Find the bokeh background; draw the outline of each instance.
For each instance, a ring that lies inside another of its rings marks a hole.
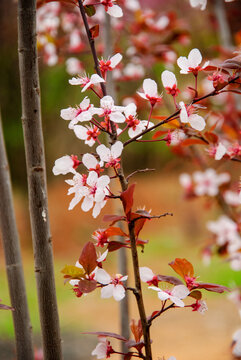
[[[77,89],[68,85],[69,76],[66,72],[64,64],[49,68],[43,64],[40,55],[40,71],[43,123],[48,181],[49,207],[55,262],[56,283],[64,350],[66,359],[88,359],[97,339],[80,334],[84,331],[104,330],[119,332],[119,313],[118,304],[111,300],[101,300],[98,291],[79,299],[75,297],[69,285],[64,285],[61,270],[66,264],[75,264],[84,243],[89,240],[94,230],[106,226],[101,220],[104,213],[109,213],[114,209],[110,203],[95,221],[89,213],[85,214],[77,206],[72,212],[68,211],[69,198],[66,196],[67,186],[61,177],[55,178],[51,171],[55,159],[65,154],[75,153],[80,154],[85,148],[67,128],[67,124],[59,117],[60,109],[80,102],[81,96]],[[148,239],[149,243],[140,255],[141,266],[149,266],[157,273],[173,275],[172,269],[167,264],[176,257],[185,257],[194,264],[196,272],[204,282],[214,282],[228,286],[241,285],[240,273],[232,271],[227,263],[215,256],[208,267],[202,263],[201,250],[208,235],[205,224],[208,219],[216,218],[220,210],[214,206],[208,206],[205,200],[185,201],[178,180],[180,173],[187,171],[192,172],[197,166],[175,156],[163,142],[156,144],[135,144],[127,149],[124,155],[125,170],[127,174],[138,168],[153,167],[157,170],[151,175],[147,174],[134,178],[137,183],[135,206],[146,206],[155,215],[166,211],[175,213],[173,217],[154,221],[146,226],[142,234],[142,239]],[[0,65],[0,103],[6,143],[11,170],[18,227],[20,235],[29,305],[36,349],[41,348],[39,323],[28,207],[25,162],[21,121],[21,111],[17,48],[17,21],[15,1],[1,0],[0,5],[0,40],[1,44]],[[179,309],[165,313],[153,326],[151,332],[155,358],[174,355],[179,360],[205,360],[231,359],[230,346],[232,333],[241,324],[236,307],[225,295],[205,293],[204,297],[208,302],[209,311],[202,316],[187,309]],[[209,11],[201,12],[190,8],[188,1],[173,0],[168,2],[159,0],[143,0],[141,4],[151,6],[158,11],[162,9],[175,11],[178,17],[187,23],[190,39],[186,44],[175,44],[179,55],[187,55],[190,49],[196,47],[200,49],[204,57],[216,56],[220,41],[217,21],[215,17],[214,2],[209,0]],[[0,311],[0,360],[15,359],[13,344],[13,326],[10,312]],[[240,44],[240,27],[241,1],[226,4],[228,20],[234,43]],[[9,299],[4,264],[3,250],[0,243],[0,296],[5,304],[9,304]],[[158,308],[159,304],[156,295],[145,291],[147,313]],[[141,80],[131,85],[120,84],[120,97],[133,91],[141,85]],[[160,61],[150,72],[160,85],[160,74],[165,67]],[[226,164],[221,164],[219,170],[230,170],[236,177],[239,172],[239,164],[231,163],[232,167]],[[117,257],[114,253],[107,265],[107,270],[116,273]],[[136,318],[135,302],[130,299],[131,318]],[[87,68],[91,73],[91,59],[87,53],[84,60],[89,64]]]

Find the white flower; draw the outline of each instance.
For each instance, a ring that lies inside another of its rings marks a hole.
[[[168,133],[166,140],[167,140],[167,144],[171,145],[172,146],[176,146],[180,144],[181,142],[187,138],[187,136],[184,131],[180,129],[177,129],[173,131]]]
[[[209,65],[209,61],[205,62],[202,68],[198,65],[202,62],[202,56],[199,50],[195,48],[191,50],[188,56],[188,58],[184,57],[180,57],[177,59],[177,63],[180,68],[181,68],[180,73],[183,74],[187,74],[191,72],[193,72],[196,76],[199,70],[200,71],[204,69]]]
[[[95,126],[89,125],[91,126],[84,126],[86,127],[79,125],[74,125],[73,128],[74,132],[78,139],[85,140],[85,144],[86,144],[91,147],[95,144],[96,140],[100,134],[100,133],[99,129]]]
[[[93,206],[93,210],[92,214],[95,219],[98,216],[101,210],[106,204],[105,197],[108,192],[106,188],[110,181],[110,178],[106,175],[99,177],[95,171],[91,171],[87,178],[77,173],[72,180],[66,180],[67,183],[72,186],[68,191],[68,195],[75,193],[74,197],[71,201],[69,206],[69,210],[72,210],[82,199],[84,197],[81,207],[83,211],[88,212]]]
[[[228,204],[232,206],[237,206],[241,205],[241,199],[240,195],[236,192],[230,190],[226,190],[228,191],[225,191],[224,195],[223,195],[226,202]]]
[[[104,337],[99,337],[99,342],[96,347],[92,352],[91,355],[96,356],[97,356],[97,359],[106,359],[108,353],[109,341]]]
[[[194,128],[196,130],[201,131],[205,128],[206,124],[204,118],[196,114],[194,114],[188,115],[188,112],[184,103],[184,102],[181,101],[179,104],[180,108],[180,119],[182,123],[189,123],[193,129]]]
[[[148,287],[158,292],[158,296],[160,300],[165,301],[169,299],[171,301],[177,306],[180,307],[184,307],[185,305],[182,299],[186,298],[189,294],[190,292],[186,286],[184,285],[176,285],[178,286],[174,286],[173,289],[169,290],[161,290],[160,288],[153,286]]]
[[[187,191],[191,188],[192,188],[192,179],[190,175],[186,173],[182,173],[179,177],[179,181],[182,187]]]
[[[125,118],[123,114],[120,112],[124,111],[124,107],[120,106],[116,106],[115,107],[113,98],[111,96],[107,95],[108,96],[104,96],[100,101],[100,108],[94,108],[95,113],[99,115],[97,116],[104,117],[116,123],[121,123],[125,122]]]
[[[158,95],[157,84],[155,81],[149,78],[143,81],[143,87],[144,93],[140,92],[136,92],[138,93],[138,95],[147,100],[150,101],[151,105],[153,106],[157,103],[155,102],[160,102],[162,98],[162,96]]]
[[[122,283],[122,282],[127,280],[128,276],[123,276],[117,273],[115,278],[111,278],[111,276],[103,269],[99,269],[95,276],[95,280],[101,284],[105,285],[101,290],[101,297],[104,298],[109,298],[113,296],[116,301],[118,301],[122,300],[125,296],[125,289]]]
[[[232,355],[238,358],[240,358],[241,356],[241,329],[239,329],[233,334],[232,341],[233,339]]]
[[[119,156],[121,155],[123,148],[123,144],[121,141],[117,141],[114,145],[112,145],[110,149],[106,147],[106,146],[102,144],[97,147],[96,150],[97,153],[100,157],[101,161],[108,163],[105,165],[114,167],[119,165]]]
[[[99,84],[97,83],[105,82],[105,80],[97,74],[92,74],[90,78],[86,76],[80,77],[74,77],[68,81],[72,85],[79,85],[83,87],[81,91],[82,92],[86,91],[86,90],[94,85]]]
[[[73,75],[80,73],[83,69],[82,62],[81,64],[80,60],[74,57],[71,57],[66,60],[66,70],[68,74]]]
[[[225,215],[221,215],[217,221],[209,221],[207,224],[207,229],[216,235],[216,240],[217,244],[221,246],[227,243],[227,242],[232,245],[241,245],[241,237],[239,236],[236,223]]]
[[[104,72],[108,70],[112,70],[119,64],[122,59],[122,55],[119,53],[117,53],[108,60],[107,61],[103,60],[99,60],[100,70]]]
[[[169,25],[170,21],[169,17],[164,15],[163,15],[156,21],[155,26],[155,28],[159,30],[163,30],[164,29]]]
[[[215,154],[215,160],[221,160],[226,153],[227,151],[226,147],[221,143],[219,143],[216,148],[215,151],[216,149]]]
[[[97,174],[99,169],[100,171],[100,167],[103,166],[103,162],[101,162],[99,163],[96,158],[91,154],[87,153],[83,155],[82,160],[84,166],[90,171],[97,171]]]
[[[107,0],[101,0],[101,2],[105,7],[105,11],[111,16],[118,18],[123,16],[123,12],[121,8],[118,5],[114,4],[115,0],[111,0],[105,1]]]
[[[139,0],[128,0],[126,1],[125,2],[125,6],[128,10],[132,11],[136,11],[140,9],[140,5]]]
[[[66,155],[60,158],[55,161],[55,164],[52,170],[54,175],[58,175],[61,174],[65,175],[70,172],[74,174],[76,173],[75,169],[73,168],[74,164],[74,162],[71,157],[72,156]]]
[[[147,123],[149,122],[145,120],[141,121],[137,119],[136,109],[137,109],[136,105],[133,103],[131,103],[127,105],[124,111],[124,113],[126,117],[125,121],[127,122],[129,128],[128,130],[128,134],[130,138],[132,138],[137,135],[141,133],[144,129],[145,130],[148,123],[148,128],[154,125],[153,124],[152,122]],[[141,137],[142,136],[138,137],[141,138]]]
[[[151,269],[147,267],[140,267],[139,269],[141,281],[146,282],[148,282],[152,280],[155,275]]]
[[[230,181],[230,174],[226,173],[217,174],[215,170],[210,168],[202,172],[198,171],[194,172],[193,177],[194,180],[196,184],[194,188],[194,191],[197,196],[201,196],[206,195],[211,196],[215,196],[218,194],[219,190],[219,186],[225,183]]]
[[[60,115],[64,120],[70,120],[69,127],[71,130],[78,122],[89,121],[90,121],[94,112],[93,107],[93,105],[90,105],[90,101],[88,97],[85,97],[78,107],[76,108],[69,107],[65,109],[62,109]]]
[[[125,76],[129,78],[141,78],[145,75],[145,71],[144,67],[140,64],[138,64],[128,63],[123,70],[124,77]]]
[[[207,1],[208,0],[188,0],[190,1],[190,5],[195,8],[197,7],[201,9],[201,10],[205,10],[206,9]]]
[[[166,70],[162,72],[161,77],[163,85],[166,88],[174,88],[172,87],[177,86],[177,80],[175,74],[170,71]]]

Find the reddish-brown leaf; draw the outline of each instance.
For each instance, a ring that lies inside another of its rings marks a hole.
[[[198,145],[208,145],[201,139],[186,139],[182,141],[181,145],[183,146]]]
[[[152,116],[152,118],[156,119],[161,120],[161,121],[166,119],[166,117],[164,116]]]
[[[115,215],[104,215],[103,220],[105,222],[109,222],[111,223],[110,226],[114,225],[117,222],[122,220],[126,220],[127,219],[123,216]]]
[[[221,285],[208,283],[198,283],[198,286],[195,288],[202,289],[206,289],[208,291],[220,293],[223,293],[225,291],[231,291],[226,287]]]
[[[191,263],[185,259],[176,258],[173,262],[169,263],[169,264],[177,274],[179,274],[185,281],[185,276],[192,277],[194,276],[194,271],[193,267]]]
[[[195,290],[191,292],[188,296],[193,298],[197,300],[200,300],[202,297],[202,293],[200,291],[196,290]]]
[[[168,133],[168,131],[161,131],[162,130],[155,132],[155,133],[152,137],[152,139],[156,139]]]
[[[130,212],[133,205],[133,196],[135,187],[135,183],[134,183],[130,185],[127,190],[121,193],[120,197],[123,204],[124,209],[126,216]]]
[[[95,290],[97,285],[97,282],[94,280],[80,279],[78,285],[79,290],[83,293],[89,293]]]
[[[90,33],[91,31],[92,38],[95,38],[99,36],[99,24],[96,25],[90,28]]]
[[[119,227],[109,227],[109,228],[105,230],[105,234],[106,233],[108,237],[115,236],[120,236],[127,237],[128,235],[122,231]]]
[[[108,241],[108,246],[107,248],[109,252],[112,252],[117,250],[123,247],[127,247],[129,246],[121,242],[115,241],[110,241],[109,243]]]
[[[80,263],[83,267],[87,274],[90,274],[95,268],[97,264],[96,260],[97,260],[96,250],[94,244],[91,242],[87,242],[84,247],[80,256],[79,261]]]
[[[133,333],[134,337],[136,342],[139,342],[143,334],[141,322],[139,319],[137,322],[133,319],[132,318],[130,325],[131,332]]]
[[[126,342],[127,340],[126,338],[118,334],[109,332],[104,332],[98,331],[100,332],[96,331],[98,332],[83,332],[82,334],[96,335],[98,336],[109,337],[113,338]]]
[[[216,144],[218,141],[218,136],[214,133],[210,131],[206,131],[204,134],[205,138],[211,143]]]
[[[172,276],[158,275],[157,276],[158,280],[161,281],[169,283],[175,285],[181,285],[184,283],[179,279],[177,278]]]

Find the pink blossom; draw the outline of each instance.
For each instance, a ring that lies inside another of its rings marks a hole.
[[[145,282],[149,285],[153,285],[157,287],[158,285],[158,280],[157,276],[153,273],[151,269],[147,267],[140,267],[139,269],[141,281]]]
[[[122,55],[119,53],[117,53],[108,60],[107,61],[101,60],[99,62],[100,69],[103,75],[104,73],[105,75],[106,71],[111,71],[119,64],[122,59]]]
[[[174,286],[171,290],[161,290],[160,288],[153,286],[148,287],[158,292],[158,296],[160,300],[164,301],[169,300],[173,302],[176,306],[180,307],[184,307],[185,305],[182,299],[186,298],[189,294],[190,292],[186,286],[184,285],[176,285],[178,286]]]
[[[201,71],[206,68],[209,64],[209,61],[205,62],[203,66],[204,67],[199,66],[202,61],[202,56],[200,52],[197,48],[191,50],[188,56],[188,58],[184,57],[180,57],[177,59],[177,63],[180,68],[181,68],[180,73],[183,74],[187,74],[191,72],[196,76],[197,75],[199,71]]]
[[[110,357],[110,354],[114,352],[111,346],[110,347],[110,342],[104,337],[99,337],[99,342],[96,347],[92,352],[91,355],[96,356],[97,356],[97,359],[105,359]]]
[[[122,282],[127,280],[128,276],[123,276],[119,274],[118,274],[113,278],[103,269],[99,269],[95,276],[96,281],[103,285],[104,285],[101,290],[101,297],[104,298],[109,298],[113,296],[116,301],[118,301],[122,300],[125,296],[125,289]]]
[[[150,102],[151,106],[154,106],[156,103],[161,101],[162,100],[162,96],[160,95],[158,95],[157,84],[155,81],[149,78],[147,79],[145,79],[143,83],[143,88],[144,92],[137,92],[139,96],[140,96],[144,99],[148,100]]]
[[[187,138],[187,136],[183,130],[177,129],[173,131],[168,131],[168,134],[162,139],[166,141],[167,145],[176,146],[180,144],[181,142]]]
[[[238,358],[240,358],[241,356],[241,329],[238,329],[233,335],[232,339],[233,341],[232,351],[232,355]]]
[[[201,8],[199,9],[204,10],[206,9],[207,1],[208,0],[188,0],[190,1],[190,5],[195,8]]]
[[[226,203],[232,206],[236,206],[234,207],[241,205],[241,198],[239,193],[238,192],[230,191],[232,190],[228,190],[226,191],[225,191],[223,196],[225,201],[226,201]]]
[[[210,168],[208,170],[207,168],[204,172],[198,171],[194,172],[193,177],[195,184],[194,191],[197,196],[200,196],[207,195],[212,197],[217,195],[219,191],[219,186],[230,181],[230,174],[226,173],[217,174],[215,170]]]
[[[98,216],[102,208],[105,206],[106,202],[105,197],[108,192],[106,188],[110,181],[110,178],[106,175],[99,177],[95,171],[91,171],[87,178],[77,173],[72,180],[66,180],[67,183],[72,186],[68,191],[68,195],[75,193],[74,197],[71,201],[69,206],[69,210],[71,210],[84,198],[81,206],[82,210],[86,212],[93,208],[92,216],[95,218]]]
[[[181,101],[179,104],[180,108],[180,119],[182,123],[189,123],[193,129],[194,128],[196,130],[201,131],[205,128],[206,124],[204,118],[196,114],[191,113],[190,115],[189,112],[193,110],[188,108],[187,108],[185,104]]]
[[[72,85],[80,85],[82,88],[81,92],[83,92],[87,90],[88,88],[92,88],[94,84],[95,85],[106,81],[97,74],[93,74],[90,78],[86,76],[78,77],[74,77],[68,81]]]
[[[79,122],[90,121],[94,112],[93,104],[92,106],[88,97],[85,97],[79,105],[75,108],[69,107],[65,109],[62,109],[60,115],[64,120],[70,120],[69,127],[71,129]]]
[[[165,88],[168,94],[172,95],[173,96],[177,96],[180,91],[177,87],[177,82],[175,74],[170,71],[166,70],[165,71],[161,73],[163,74],[161,76],[163,85]]]
[[[154,123],[143,120],[138,120],[137,117],[136,109],[137,109],[136,105],[133,103],[131,103],[127,105],[124,111],[126,118],[125,120],[128,126],[128,134],[130,138],[131,138],[139,134],[144,130],[145,130],[147,125],[148,125],[148,128],[154,125],[152,124]],[[138,137],[141,138],[141,137],[142,136]]]
[[[113,145],[112,145],[110,149],[106,147],[106,146],[102,144],[97,147],[96,150],[97,153],[100,157],[101,161],[106,162],[106,167],[119,167],[119,163],[120,159],[119,156],[121,155],[123,148],[123,143],[119,141],[118,141]]]
[[[101,0],[101,5],[102,3],[105,7],[105,11],[111,16],[118,18],[123,16],[123,12],[121,8],[117,5],[115,4],[116,0]]]
[[[52,170],[54,175],[58,175],[61,174],[65,175],[70,172],[74,174],[76,174],[76,172],[74,168],[74,162],[71,156],[67,155],[64,156],[60,158],[55,161],[55,164]]]
[[[214,221],[210,221],[207,223],[207,227],[209,231],[210,231],[216,236],[216,240],[217,244],[221,246],[227,243],[231,245],[240,246],[241,244],[241,238],[238,232],[237,224],[232,220],[225,215],[221,215],[218,220]]]
[[[74,132],[77,137],[78,138],[85,141],[85,145],[86,144],[91,147],[94,145],[97,139],[100,134],[100,130],[95,126],[91,125],[87,126],[75,125],[73,128]]]
[[[121,123],[125,122],[125,118],[123,114],[121,112],[125,111],[124,110],[124,107],[120,106],[116,106],[114,105],[114,101],[112,97],[107,95],[108,96],[104,96],[100,101],[100,108],[94,108],[95,113],[99,115],[97,116],[104,117],[105,117],[105,120],[110,120],[116,123]]]
[[[71,57],[66,60],[66,70],[68,74],[73,75],[80,73],[83,69],[83,68],[82,64],[80,60],[74,57]]]
[[[191,305],[193,310],[191,311],[196,311],[202,314],[204,314],[208,309],[206,302],[202,300],[198,300],[193,304]]]

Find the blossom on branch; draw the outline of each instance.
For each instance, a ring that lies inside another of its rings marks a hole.
[[[71,129],[79,122],[90,121],[94,112],[93,107],[94,106],[90,104],[90,99],[86,96],[79,105],[75,108],[69,107],[65,109],[62,109],[60,115],[64,120],[70,120],[69,127]]]
[[[185,57],[180,57],[177,59],[177,63],[181,70],[180,71],[181,74],[185,74],[192,73],[196,76],[197,76],[198,72],[203,70],[209,65],[209,61],[205,62],[202,68],[200,65],[200,64],[202,61],[202,56],[200,52],[197,48],[191,50],[187,58]]]
[[[196,130],[201,131],[205,128],[206,124],[204,118],[196,114],[192,114],[193,108],[192,106],[186,107],[186,106],[182,100],[179,104],[180,108],[180,119],[182,123],[189,123],[193,129],[194,128]]]
[[[137,119],[137,115],[136,110],[137,108],[135,104],[133,103],[129,103],[125,108],[124,113],[126,117],[126,119],[125,120],[128,126],[128,134],[130,138],[131,138],[137,135],[146,129],[147,124],[148,126],[148,128],[154,125],[153,124],[153,123],[149,121],[149,123],[145,120],[140,121],[142,120]],[[140,135],[139,140],[141,137]]]
[[[78,77],[74,77],[68,81],[72,85],[80,85],[82,88],[81,92],[83,92],[87,90],[88,88],[92,88],[95,85],[100,83],[105,82],[105,80],[97,74],[93,74],[90,78],[86,76]]]
[[[143,81],[143,91],[145,92],[137,92],[139,96],[140,96],[144,99],[148,100],[153,108],[154,105],[162,100],[162,96],[158,94],[157,85],[157,83],[153,80],[149,78]]]
[[[158,292],[158,298],[163,301],[169,300],[173,302],[176,306],[180,307],[184,307],[185,305],[182,299],[186,298],[189,294],[190,292],[186,286],[184,285],[176,285],[178,286],[174,286],[171,290],[163,290],[155,286],[151,286],[148,288]]]
[[[149,285],[153,285],[157,287],[158,285],[158,277],[154,274],[150,268],[146,267],[140,267],[139,269],[141,281],[145,282]]]
[[[74,169],[75,163],[75,162],[71,156],[67,155],[64,156],[60,158],[55,161],[55,164],[52,170],[54,175],[61,175],[59,174],[65,175],[70,172],[74,174],[76,174],[75,167]]]
[[[85,141],[85,145],[86,144],[91,147],[94,145],[98,137],[101,133],[98,127],[96,126],[88,125],[90,126],[74,125],[73,128],[74,132],[77,137],[78,138]]]
[[[123,12],[121,8],[117,5],[115,4],[116,0],[101,0],[101,4],[105,6],[105,11],[111,16],[118,18],[123,16]]]
[[[117,168],[120,166],[119,161],[120,163],[120,158],[119,158],[122,152],[123,148],[123,143],[119,141],[118,141],[113,145],[112,145],[110,149],[106,147],[106,146],[102,144],[97,147],[96,150],[97,153],[100,157],[101,161],[106,162],[106,167],[110,167]]]
[[[96,347],[92,352],[91,355],[96,356],[97,356],[97,359],[105,359],[110,357],[110,354],[114,353],[113,349],[110,344],[110,341],[107,340],[106,337],[99,336],[99,342]]]
[[[104,285],[101,290],[101,297],[104,298],[109,298],[113,296],[116,301],[118,301],[122,300],[125,296],[125,289],[122,282],[127,280],[128,276],[123,276],[119,274],[118,274],[113,278],[103,269],[99,269],[95,276],[95,280],[101,284]]]
[[[170,71],[166,70],[162,73],[161,77],[163,85],[166,90],[167,94],[169,94],[175,97],[176,96],[180,93],[180,91],[177,87],[177,80],[175,74]]]
[[[119,53],[117,53],[108,60],[107,61],[103,60],[99,60],[99,66],[103,77],[105,78],[105,75],[107,71],[111,71],[119,64],[122,59],[122,55]]]
[[[211,168],[207,168],[204,172],[198,171],[194,172],[193,177],[195,184],[194,191],[197,196],[200,196],[207,195],[212,197],[217,195],[219,191],[219,186],[230,181],[230,175],[229,173],[225,173],[217,174],[215,170]]]

